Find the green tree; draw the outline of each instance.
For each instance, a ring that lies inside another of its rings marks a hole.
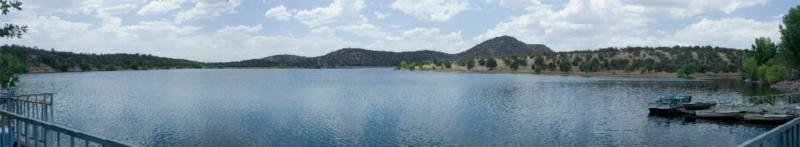
[[[559,67],[560,71],[567,73],[571,72],[572,70],[572,65],[568,62],[564,61],[563,63],[562,61]]]
[[[591,62],[587,61],[585,61],[580,63],[578,68],[579,70],[580,71],[586,73],[590,72],[592,71],[591,67],[592,68]]]
[[[743,75],[751,80],[758,80],[758,70],[759,66],[755,57],[750,56],[746,56],[742,62],[742,68],[741,68]]]
[[[490,68],[488,69],[490,70],[494,70],[497,66],[497,61],[493,58],[490,58],[486,59],[486,67]]]
[[[758,65],[762,65],[776,56],[778,50],[777,49],[777,45],[770,40],[769,38],[764,37],[760,37],[755,40],[755,44],[752,45],[753,52],[755,55],[756,60]]]
[[[466,65],[467,69],[470,70],[473,68],[474,68],[475,64],[475,60],[473,59],[468,59]]]
[[[6,25],[1,28],[0,29],[0,37],[7,38],[18,38],[27,31],[27,26],[12,24],[4,24]],[[21,11],[22,10],[21,6],[22,2],[18,1],[2,0],[0,0],[0,14],[5,15],[9,13],[13,10],[17,10]]]
[[[9,88],[15,86],[18,81],[19,81],[18,74],[23,73],[26,71],[26,65],[14,56],[1,53],[0,54],[0,88],[4,89]]]
[[[487,60],[488,59],[479,59],[478,62],[480,66],[486,66]]]
[[[786,70],[784,66],[779,64],[775,64],[777,65],[769,65],[761,66],[761,68],[759,68],[759,73],[761,73],[761,78],[764,82],[771,83],[775,83],[784,80],[786,74]]]
[[[532,65],[532,69],[536,74],[540,74],[542,72],[543,68],[542,66],[538,65]]]
[[[12,87],[16,85],[19,80],[18,75],[25,72],[26,68],[24,63],[17,58],[13,56],[0,53],[0,88],[4,89]],[[20,38],[23,33],[27,32],[27,26],[18,25],[12,24],[5,24],[0,30],[0,37],[5,38]],[[22,3],[20,1],[16,1],[0,0],[0,14],[6,15],[13,10],[22,10],[21,7]]]
[[[545,65],[544,60],[545,59],[541,56],[536,56],[534,59],[534,65],[540,66],[544,66]]]
[[[678,68],[677,73],[680,77],[691,77],[689,76],[697,71],[697,67],[694,63],[690,63],[682,66]]]
[[[780,53],[784,56],[785,60],[791,67],[796,69],[800,69],[800,6],[795,6],[789,10],[788,14],[783,17],[783,24],[780,28],[782,43],[781,42],[782,47]]]

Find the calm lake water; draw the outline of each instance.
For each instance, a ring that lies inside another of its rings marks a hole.
[[[429,145],[456,146],[733,146],[767,131],[771,127],[678,118],[648,117],[647,104],[661,96],[676,94],[690,94],[697,100],[713,100],[725,103],[744,103],[742,95],[770,92],[770,89],[746,86],[735,80],[685,80],[666,78],[657,79],[536,75],[526,74],[485,74],[395,71],[387,68],[365,69],[210,69],[27,74],[22,77],[21,93],[55,92],[56,123],[101,136],[144,146],[324,146],[355,145],[362,146]]]

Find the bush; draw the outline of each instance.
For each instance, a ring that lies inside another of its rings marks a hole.
[[[780,65],[773,65],[771,66],[761,66],[763,67],[762,75],[763,76],[762,79],[766,81],[768,83],[775,83],[784,80],[784,79],[786,75],[786,70],[784,66]],[[761,70],[762,68],[758,68]]]
[[[18,75],[22,73],[26,72],[26,66],[24,63],[14,56],[9,55],[1,53],[0,54],[0,88],[4,89],[9,88],[15,86],[19,79]]]
[[[475,63],[474,59],[468,59],[466,63],[466,66],[468,70],[471,70],[473,67],[474,69]]]
[[[692,63],[684,65],[680,67],[679,67],[677,71],[676,71],[680,78],[681,77],[691,77],[689,76],[697,71],[697,66]]]
[[[759,66],[755,57],[745,57],[745,58],[742,63],[742,67],[741,69],[744,76],[752,80],[758,80],[758,74]]]
[[[485,66],[489,68],[489,70],[494,70],[497,66],[497,61],[493,58],[489,58],[485,60],[487,61],[486,62]]]
[[[568,72],[572,71],[572,65],[568,62],[561,62],[560,66],[559,67],[560,71],[567,73],[570,73]]]
[[[543,68],[542,66],[536,65],[532,65],[532,71],[533,69],[536,74],[540,74],[542,72]]]

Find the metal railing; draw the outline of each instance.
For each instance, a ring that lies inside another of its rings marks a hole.
[[[53,103],[53,93],[44,93],[42,94],[19,95],[5,96],[0,96],[0,110],[17,114],[28,118],[37,119],[43,121],[48,122],[53,116],[54,111],[52,107]]]
[[[0,126],[2,126],[2,135],[0,135],[0,146],[24,146],[28,147],[33,146],[40,146],[44,147],[51,146],[67,146],[71,147],[76,146],[81,146],[88,147],[92,146],[113,147],[126,147],[130,145],[80,132],[61,126],[29,118],[0,110]]]
[[[132,146],[127,144],[91,135],[51,123],[54,111],[52,107],[53,103],[53,94],[49,93],[43,94],[19,95],[0,95],[0,147],[21,146],[41,146],[45,147],[50,146],[66,146],[70,147],[77,146],[83,146],[87,147],[92,146],[110,146],[114,147],[121,146]]]
[[[737,146],[740,147],[761,147],[768,146],[795,147],[800,146],[800,118],[796,118],[771,130],[754,138],[747,141]]]

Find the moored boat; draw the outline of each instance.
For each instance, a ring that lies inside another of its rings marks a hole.
[[[652,104],[661,106],[662,105],[668,105],[672,106],[681,104],[685,103],[689,103],[692,101],[692,97],[691,96],[681,95],[675,95],[677,96],[664,97],[660,98],[653,103]]]
[[[656,107],[649,107],[648,109],[650,114],[671,114],[675,112],[675,110],[669,107],[662,106],[658,106]]]
[[[718,103],[712,102],[698,102],[694,103],[687,103],[683,104],[683,106],[685,109],[692,110],[699,110],[711,108],[711,107],[716,105]]]
[[[714,111],[695,111],[695,117],[701,118],[714,119],[737,119],[742,117],[742,113],[740,111],[726,110],[718,110]]]
[[[743,118],[746,122],[765,123],[783,123],[795,118],[795,116],[787,114],[778,114],[768,113],[764,114],[752,113],[748,113],[743,116]]]

